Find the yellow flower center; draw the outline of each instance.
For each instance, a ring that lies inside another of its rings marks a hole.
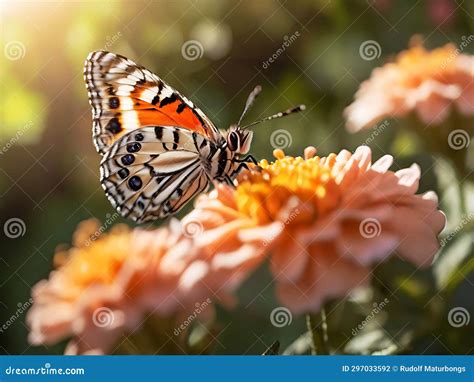
[[[295,207],[295,201],[312,208],[294,214],[291,222],[299,222],[322,215],[333,209],[338,203],[340,199],[340,192],[327,164],[323,164],[320,157],[312,157],[308,158],[285,156],[282,150],[275,150],[276,161],[270,163],[266,160],[262,160],[257,167],[243,173],[239,177],[236,192],[236,200],[239,211],[262,224],[278,220],[291,218],[287,214],[293,214],[290,208]]]

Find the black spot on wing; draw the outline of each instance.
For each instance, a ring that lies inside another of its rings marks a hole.
[[[122,130],[121,124],[120,123],[117,117],[113,117],[115,118],[110,119],[106,127],[106,130],[113,134],[117,134],[121,132]]]
[[[180,114],[185,109],[186,105],[184,102],[179,105],[178,106],[176,110],[177,113]]]
[[[129,174],[129,170],[125,168],[121,168],[118,172],[119,177],[122,179],[123,179],[127,178]]]
[[[159,106],[162,107],[167,106],[165,105],[171,104],[177,101],[177,96],[174,92],[171,96],[165,98],[161,101]]]
[[[160,101],[160,94],[158,93],[159,94],[155,95],[151,102],[154,106],[155,105]]]
[[[109,105],[110,109],[116,109],[120,106],[120,102],[118,97],[113,97],[109,98]]]
[[[163,136],[163,127],[161,126],[156,126],[154,130],[155,131],[155,135],[158,140],[161,140]]]
[[[141,146],[138,142],[134,142],[127,145],[127,151],[130,153],[134,153],[138,152],[141,148]]]
[[[178,131],[174,130],[173,133],[173,150],[175,150],[177,149],[180,138],[180,136]]]
[[[151,102],[154,106],[155,105],[159,103],[161,98],[161,93],[164,87],[164,85],[162,81],[158,82],[158,89],[157,93],[154,97]]]
[[[136,176],[132,176],[128,181],[128,184],[130,188],[134,191],[138,191],[142,186],[142,181],[140,177]]]
[[[127,166],[133,164],[133,163],[135,160],[135,159],[134,155],[130,154],[127,154],[121,157],[121,159],[122,163]]]

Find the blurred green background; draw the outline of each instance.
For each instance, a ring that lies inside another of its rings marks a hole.
[[[23,2],[10,0],[1,2],[1,40],[4,50],[0,58],[0,147],[0,214],[2,226],[8,219],[19,218],[26,224],[23,236],[13,239],[0,234],[0,325],[30,298],[30,287],[48,275],[52,268],[52,257],[57,244],[69,243],[77,223],[89,217],[105,220],[113,211],[99,184],[99,157],[91,142],[91,112],[82,75],[84,60],[90,51],[104,49],[127,56],[159,75],[198,105],[219,128],[226,128],[238,119],[248,93],[259,83],[264,91],[247,118],[248,122],[300,103],[307,104],[306,112],[258,126],[251,151],[258,158],[272,158],[271,133],[277,129],[285,129],[289,135],[288,154],[299,155],[307,144],[315,145],[321,155],[344,148],[352,149],[370,138],[370,131],[352,135],[345,132],[342,110],[350,103],[357,88],[370,72],[407,47],[411,36],[419,33],[429,49],[451,42],[456,45],[473,32],[474,2],[442,0],[412,2],[384,0],[372,1],[303,0],[293,1],[259,0],[231,0]],[[242,306],[234,312],[219,312],[222,325],[233,322],[219,339],[225,346],[216,345],[216,353],[258,354],[276,338],[287,346],[304,331],[304,319],[295,317],[291,326],[281,329],[271,326],[267,317],[275,304],[271,289],[256,297],[251,292],[269,277],[263,270],[248,281],[241,292]],[[417,161],[424,171],[420,191],[435,189],[442,195],[442,206],[447,212],[449,225],[455,228],[461,216],[449,162],[434,162],[414,135],[400,128],[402,121],[392,121],[369,143],[377,158],[386,152],[396,156],[394,169]],[[398,288],[396,300],[407,309],[395,319],[400,326],[388,332],[400,339],[404,322],[422,326],[429,316],[437,281],[435,272],[416,272],[421,275],[407,288]],[[472,326],[454,330],[444,322],[409,351],[444,354],[472,352],[472,346],[462,338],[472,334]],[[12,354],[61,353],[63,344],[47,348],[29,348],[23,313],[0,335],[0,353]],[[459,280],[434,309],[446,309],[455,305],[472,306],[473,279],[463,267]],[[361,311],[351,322],[335,321],[329,325],[342,349],[352,337],[351,330],[365,315],[362,304],[347,302],[333,316],[343,318],[349,304],[357,304]],[[460,234],[445,250],[451,249],[456,267],[472,263],[472,236],[462,239]],[[361,43],[374,39],[381,47],[380,57],[365,61],[359,53]],[[190,60],[181,50],[189,40],[197,40],[204,47],[196,59]],[[407,264],[392,264],[389,269],[400,267],[400,276],[413,274]],[[286,41],[292,41],[272,64],[267,62]],[[404,295],[414,292],[416,303],[406,303]],[[472,43],[466,50],[472,53],[474,47]],[[393,304],[393,315],[397,314],[397,305]]]

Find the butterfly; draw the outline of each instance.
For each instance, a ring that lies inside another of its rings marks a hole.
[[[247,155],[250,149],[253,133],[249,128],[261,122],[304,110],[303,104],[257,121],[244,127],[239,125],[261,90],[259,85],[250,93],[243,112],[237,124],[231,126],[227,131],[221,132],[200,109],[155,74],[120,55],[104,51],[96,51],[89,54],[85,62],[84,75],[93,117],[93,143],[102,157],[100,164],[100,182],[109,200],[121,215],[140,223],[167,217],[177,212],[194,196],[207,190],[211,183],[222,182],[233,184],[234,177],[251,162],[257,163],[253,156]]]

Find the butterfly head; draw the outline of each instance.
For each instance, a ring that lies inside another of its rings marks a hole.
[[[237,126],[231,126],[227,134],[226,140],[227,142],[227,146],[229,149],[237,154],[243,155],[248,153],[250,149],[253,133],[251,130],[245,130]]]
[[[230,150],[242,155],[249,153],[253,132],[248,130],[259,123],[274,119],[283,117],[287,115],[305,110],[305,105],[299,105],[297,106],[261,119],[249,124],[242,126],[241,125],[243,118],[254,103],[262,89],[258,84],[249,95],[246,102],[245,107],[236,125],[231,126],[226,137],[227,145]]]

